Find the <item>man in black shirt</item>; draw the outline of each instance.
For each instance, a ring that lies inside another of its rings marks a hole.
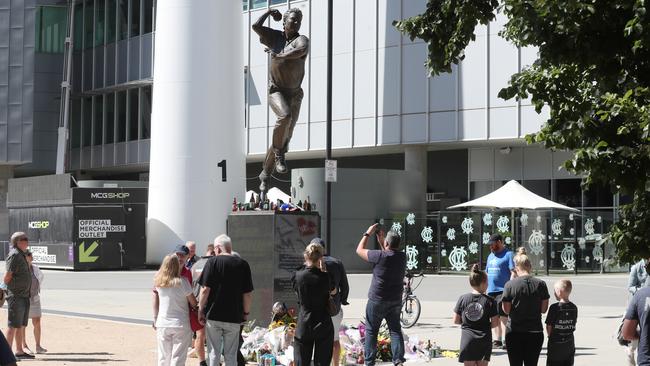
[[[555,297],[559,302],[551,305],[548,311],[546,322],[545,321],[548,335],[547,354],[547,366],[570,366],[574,365],[575,346],[573,334],[576,326],[578,311],[577,306],[568,300],[572,289],[571,281],[563,279],[556,282],[554,286]]]
[[[251,273],[249,265],[244,259],[232,255],[232,251],[225,248],[232,248],[231,239],[225,235],[221,235],[215,239],[215,248],[217,255],[209,259],[204,268],[199,281],[202,287],[200,292],[199,309],[199,321],[205,325],[208,346],[210,366],[218,366],[220,362],[222,344],[225,362],[225,366],[237,366],[237,353],[239,346],[240,324],[247,319],[250,309],[253,287]]]

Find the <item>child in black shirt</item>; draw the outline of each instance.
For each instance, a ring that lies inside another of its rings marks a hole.
[[[490,360],[492,349],[492,339],[491,328],[496,327],[499,323],[499,319],[495,300],[485,294],[488,285],[487,280],[487,274],[479,269],[479,265],[474,264],[471,269],[469,281],[473,291],[460,297],[454,309],[454,315],[453,319],[455,324],[462,324],[462,330],[459,361],[464,363],[465,366],[487,366]]]
[[[547,366],[572,366],[574,362],[575,349],[574,334],[578,311],[576,305],[569,301],[569,296],[572,290],[572,284],[570,280],[563,279],[556,282],[554,286],[555,297],[559,302],[550,306],[546,320],[546,326],[548,335],[547,354]]]

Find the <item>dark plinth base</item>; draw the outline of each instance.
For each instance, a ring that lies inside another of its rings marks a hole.
[[[228,234],[231,238],[233,243],[233,250],[239,253],[241,257],[247,260],[251,268],[254,287],[253,302],[249,319],[256,319],[258,325],[267,326],[271,320],[271,310],[273,303],[280,301],[286,303],[290,307],[297,307],[297,298],[291,286],[290,278],[295,269],[303,263],[303,251],[307,244],[320,233],[320,218],[317,212],[303,212],[277,213],[273,211],[239,211],[230,214],[228,220]]]

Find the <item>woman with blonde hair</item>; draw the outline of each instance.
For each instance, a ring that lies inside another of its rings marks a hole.
[[[323,259],[324,249],[320,244],[310,243],[304,251],[305,266],[296,271],[292,279],[293,287],[298,296],[299,307],[298,321],[294,341],[294,358],[295,366],[310,366],[313,354],[314,366],[329,366],[332,358],[333,342],[333,324],[327,308],[331,289],[330,279]]]
[[[198,305],[189,283],[181,278],[181,264],[176,255],[172,254],[166,256],[154,278],[154,285],[158,295],[159,301],[154,301],[154,326],[157,332],[158,350],[158,366],[178,366],[185,365],[188,347],[191,345],[192,335],[189,320],[189,309],[187,303],[189,302],[193,308]]]
[[[541,314],[546,313],[550,296],[545,282],[532,276],[532,264],[523,247],[520,247],[514,258],[516,278],[506,283],[503,295],[503,311],[509,315],[506,331],[506,339],[508,358],[511,366],[528,366],[537,365],[538,360],[544,339],[542,320]]]

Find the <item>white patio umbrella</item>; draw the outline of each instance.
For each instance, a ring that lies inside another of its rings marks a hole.
[[[476,199],[463,203],[449,207],[449,209],[469,207],[508,209],[557,209],[576,212],[579,212],[579,210],[560,204],[542,197],[530,191],[513,179],[500,188],[490,193]]]
[[[575,212],[579,212],[579,210],[560,204],[542,197],[530,191],[514,180],[511,180],[500,188],[490,193],[476,199],[456,205],[448,207],[450,209],[468,207],[498,209],[511,209],[511,218],[513,225],[513,231],[516,241],[516,230],[514,230],[514,209],[557,209]]]

